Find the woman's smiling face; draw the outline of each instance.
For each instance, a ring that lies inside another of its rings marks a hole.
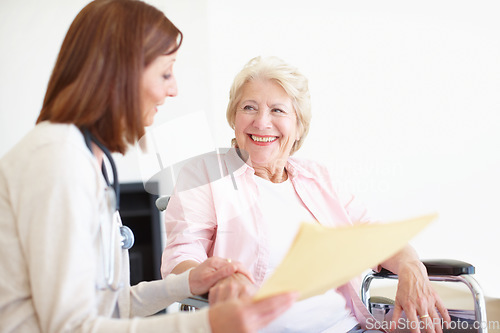
[[[290,155],[290,151],[295,141],[300,138],[297,125],[297,117],[291,99],[282,87],[276,81],[256,79],[247,82],[243,87],[240,101],[237,105],[235,120],[235,136],[239,148],[248,152],[253,166],[271,167],[277,163],[282,163],[287,161]]]

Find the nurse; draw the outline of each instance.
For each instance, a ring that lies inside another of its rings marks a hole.
[[[76,17],[67,33],[51,76],[37,125],[9,152],[0,160],[0,293],[0,332],[228,332],[253,332],[263,327],[291,306],[295,295],[283,294],[257,302],[246,299],[228,301],[195,313],[159,315],[145,318],[186,297],[207,292],[216,282],[236,272],[249,275],[240,264],[220,258],[211,258],[195,268],[178,275],[169,275],[162,280],[147,282],[131,287],[129,281],[128,252],[120,247],[119,219],[111,220],[112,210],[108,203],[108,186],[101,169],[106,151],[123,153],[145,133],[144,127],[152,124],[157,108],[166,98],[178,95],[173,69],[183,35],[160,11],[140,1],[128,0],[96,0],[87,5]],[[114,275],[110,286],[106,260],[113,260]],[[115,230],[116,238],[103,237],[106,229]],[[111,259],[105,256],[110,248],[115,250]]]

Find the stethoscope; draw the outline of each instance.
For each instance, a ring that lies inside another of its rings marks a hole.
[[[108,149],[86,129],[82,130],[87,147],[92,151],[92,142],[96,144],[102,151],[108,160],[112,170],[113,178],[113,183],[111,186],[104,162],[104,160],[101,167],[102,173],[107,185],[105,192],[107,199],[108,210],[110,213],[110,230],[109,234],[110,238],[106,243],[105,236],[105,227],[101,222],[101,247],[104,257],[103,263],[104,267],[104,277],[108,288],[115,291],[121,287],[115,276],[115,265],[114,261],[115,253],[115,247],[113,246],[115,238],[115,232],[114,221],[120,221],[119,213],[120,185],[118,179],[117,171],[115,163]],[[133,246],[135,240],[133,232],[129,227],[121,225],[119,228],[121,240],[121,248],[128,250]],[[105,244],[109,244],[109,251],[106,256]]]

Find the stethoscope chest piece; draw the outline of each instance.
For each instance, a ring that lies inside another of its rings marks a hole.
[[[126,249],[126,250],[130,249],[134,245],[135,239],[134,235],[132,231],[129,227],[125,226],[121,226],[120,229],[121,241],[121,245],[122,249]]]

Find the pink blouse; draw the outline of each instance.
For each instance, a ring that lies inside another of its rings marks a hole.
[[[245,163],[238,155],[236,149],[231,149],[222,154],[207,154],[185,166],[178,179],[175,192],[171,198],[166,211],[165,222],[167,241],[162,258],[161,276],[169,274],[174,267],[183,261],[190,260],[201,262],[212,256],[231,258],[242,262],[253,275],[258,285],[262,284],[269,264],[269,248],[267,228],[263,221],[261,209],[257,203],[259,195],[258,188],[253,177],[254,169]],[[352,195],[344,197],[335,190],[327,168],[311,161],[290,157],[286,167],[290,179],[297,194],[311,214],[324,226],[343,226],[369,222],[365,208],[356,203]],[[362,326],[371,316],[359,298],[360,276],[337,289],[345,296],[349,306]]]

